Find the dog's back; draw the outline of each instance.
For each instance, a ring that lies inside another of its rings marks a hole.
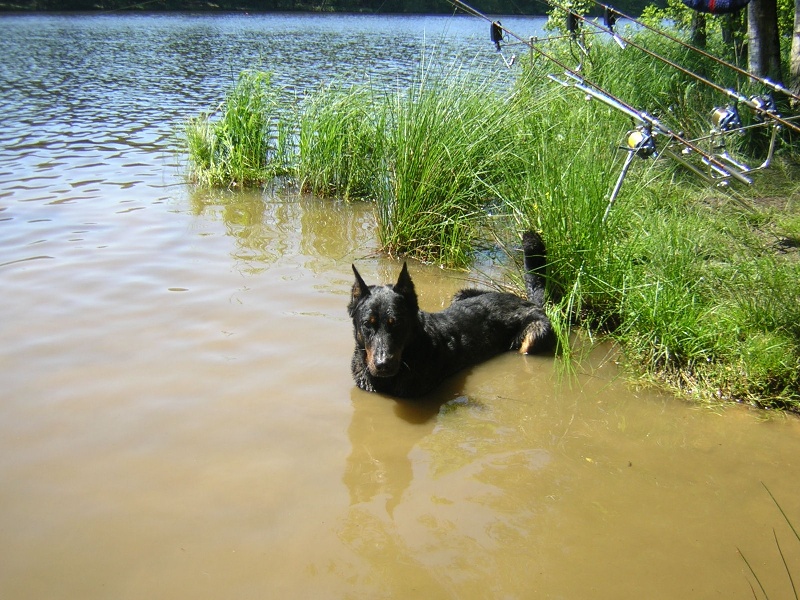
[[[352,362],[353,375],[357,385],[368,391],[376,391],[398,396],[419,396],[433,389],[444,378],[462,369],[484,361],[504,351],[515,349],[525,353],[539,352],[551,348],[553,337],[552,325],[543,310],[544,296],[544,245],[537,233],[525,233],[523,243],[527,300],[512,294],[476,289],[464,289],[456,295],[452,304],[442,312],[430,313],[419,311],[415,289],[405,264],[396,285],[392,286],[367,286],[354,266],[356,279],[348,309],[353,321],[356,346]]]

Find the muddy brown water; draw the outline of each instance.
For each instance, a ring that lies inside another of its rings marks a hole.
[[[624,383],[611,348],[599,347],[569,376],[553,358],[504,355],[451,379],[430,403],[401,402],[355,389],[348,371],[353,339],[346,313],[354,260],[369,283],[393,281],[401,264],[377,254],[374,214],[368,205],[337,203],[294,194],[207,192],[190,189],[181,181],[182,163],[155,106],[136,105],[137,91],[114,97],[115,77],[98,78],[100,90],[70,83],[65,64],[38,63],[26,44],[37,36],[52,60],[52,31],[80,37],[93,27],[112,42],[118,30],[134,41],[141,22],[126,16],[85,23],[67,18],[7,20],[1,46],[16,43],[18,68],[27,67],[28,83],[0,71],[7,126],[0,134],[0,391],[0,598],[99,598],[751,598],[758,585],[738,552],[747,558],[771,597],[788,597],[791,589],[775,537],[795,578],[800,574],[800,546],[765,489],[766,484],[789,517],[800,526],[800,421],[735,407],[712,411]],[[438,310],[475,273],[463,274],[411,263],[423,309]],[[176,86],[164,109],[177,116],[206,100]],[[230,18],[188,21],[210,35],[231,28]],[[187,22],[154,16],[154,25],[178,36]],[[64,78],[65,91],[46,95],[48,77]],[[93,95],[110,100],[102,110]]]

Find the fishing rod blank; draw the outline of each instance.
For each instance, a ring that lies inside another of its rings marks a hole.
[[[717,159],[677,133],[672,131],[655,118],[643,111],[639,111],[596,84],[586,79],[555,57],[549,54],[530,40],[526,40],[506,27],[500,25],[503,31],[524,44],[563,70],[575,83],[569,84],[629,115],[641,123],[648,123],[663,134],[683,145],[689,151],[698,154],[711,168],[720,170],[746,184],[753,183],[749,179],[737,171],[728,167]],[[492,18],[478,11],[461,0],[449,0],[451,4],[493,24]]]
[[[762,117],[766,117],[782,125],[800,133],[800,127],[781,117],[764,106],[764,103],[750,99],[733,90],[727,89],[657,53],[650,50],[628,38],[620,36],[623,41],[629,45],[689,76],[736,101],[745,105]],[[582,15],[575,15],[582,21],[608,34],[619,35],[610,29]],[[569,11],[569,9],[551,0],[547,0],[551,5],[565,11]]]
[[[598,0],[592,0],[594,3],[605,11],[614,13],[620,17],[628,20],[665,38],[720,64],[765,86],[773,90],[786,95],[795,100],[800,102],[800,96],[778,83],[751,73],[733,64],[723,60],[713,55],[682,40],[619,11],[619,10],[603,3]],[[614,28],[609,25],[609,29]]]

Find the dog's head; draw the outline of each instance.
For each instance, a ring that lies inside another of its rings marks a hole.
[[[412,338],[418,326],[418,303],[414,286],[408,271],[405,263],[395,286],[370,286],[366,284],[353,264],[353,270],[356,280],[353,286],[348,311],[353,321],[357,349],[363,349],[367,368],[370,374],[375,377],[392,377],[398,373],[403,363],[403,351]]]

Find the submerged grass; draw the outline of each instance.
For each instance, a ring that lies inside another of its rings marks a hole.
[[[632,123],[601,102],[584,102],[577,92],[552,84],[542,63],[535,63],[522,74],[511,93],[503,93],[457,69],[436,73],[424,64],[414,84],[391,94],[365,87],[328,86],[307,98],[292,125],[279,121],[268,79],[244,79],[228,99],[217,122],[204,117],[190,124],[187,137],[196,180],[217,185],[262,181],[288,168],[303,188],[318,195],[375,201],[380,243],[386,252],[462,268],[470,264],[477,246],[494,237],[516,245],[518,232],[530,227],[541,231],[548,249],[548,289],[553,303],[548,309],[557,328],[562,354],[569,357],[569,331],[577,326],[619,342],[633,374],[702,401],[738,400],[766,407],[800,411],[800,194],[796,145],[783,144],[777,167],[759,177],[752,189],[732,193],[700,187],[694,177],[665,160],[635,160],[609,219],[602,217],[626,153],[617,151]],[[615,44],[596,44],[584,69],[605,88],[678,129],[706,130],[711,107],[726,100],[694,89],[684,76],[665,72],[639,53],[622,53]],[[692,68],[713,77],[711,65],[693,64]],[[245,153],[237,148],[246,140],[255,142]],[[661,54],[680,53],[673,48],[656,48]],[[673,55],[676,62],[697,59]]]

